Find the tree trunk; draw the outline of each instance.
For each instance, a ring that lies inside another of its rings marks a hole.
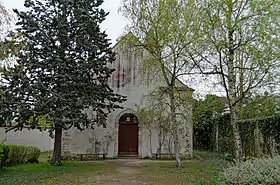
[[[51,160],[51,164],[52,166],[57,165],[61,165],[61,144],[62,132],[62,128],[55,128],[55,135],[54,148],[53,155]]]
[[[168,150],[170,154],[171,157],[173,151],[172,150],[172,140],[173,138],[170,134],[168,142]]]
[[[180,152],[179,154],[180,150],[179,145],[178,128],[176,126],[175,131],[174,145],[175,151],[176,163],[175,163],[177,168],[181,167]]]
[[[261,135],[262,134],[259,128],[258,127],[257,125],[254,131],[255,145],[254,149],[255,148],[254,152],[257,157],[261,157],[262,156],[261,141],[262,140]]]
[[[177,168],[181,167],[180,153],[179,153],[180,151],[178,131],[178,127],[176,117],[176,112],[175,103],[174,92],[173,88],[170,88],[169,91],[170,102],[171,116],[172,127],[174,132],[174,145],[176,161],[175,164]]]
[[[160,153],[162,153],[162,148],[164,144],[165,140],[165,132],[163,128],[160,128],[159,137],[158,135],[159,139],[159,148],[157,152]]]
[[[233,13],[233,1],[231,0],[226,3],[228,9],[227,10],[226,18],[227,26],[227,31],[228,43],[226,47],[227,51],[228,50],[227,54],[228,80],[228,88],[226,88],[228,100],[229,100],[230,112],[230,122],[232,126],[235,145],[235,152],[236,156],[235,156],[237,161],[241,161],[241,157],[243,157],[243,153],[242,146],[241,138],[237,123],[237,121],[239,117],[239,113],[238,108],[235,101],[237,100],[238,93],[236,85],[237,79],[236,71],[235,66],[236,64],[234,60],[235,56],[234,40],[234,36],[235,28],[233,25],[233,19],[232,21]]]
[[[236,160],[240,162],[242,159],[243,155],[242,142],[239,129],[237,123],[238,118],[238,114],[236,108],[237,107],[232,107],[232,110],[230,112],[230,121],[233,129],[233,133],[235,146],[235,154]]]
[[[162,153],[162,128],[159,129],[158,139],[159,143],[159,147],[157,151],[157,153]]]
[[[217,122],[216,120],[215,128],[216,126],[215,131],[215,151],[218,152],[219,150],[219,127]]]
[[[152,150],[152,130],[150,127],[149,132],[149,138],[150,142],[149,140],[150,144],[150,155],[152,156],[153,155]]]

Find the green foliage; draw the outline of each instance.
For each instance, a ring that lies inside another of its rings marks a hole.
[[[143,101],[145,101],[145,106],[142,106],[138,107],[137,111],[140,117],[140,118],[148,128],[150,128],[154,126],[157,126],[161,128],[164,128],[170,131],[174,125],[171,124],[170,117],[170,104],[168,94],[168,89],[164,87],[152,91],[145,96],[144,95]],[[174,106],[178,112],[176,116],[183,118],[182,120],[187,120],[189,119],[188,115],[190,110],[190,105],[192,102],[192,92],[188,91],[180,91],[176,89],[174,91]]]
[[[157,116],[161,116],[161,114],[159,115],[154,113],[157,111],[153,109],[155,107],[151,107],[149,108],[138,108],[137,111],[140,120],[143,121],[144,125],[149,128],[155,125],[153,125],[153,124],[157,117]]]
[[[201,159],[220,159],[224,158],[223,154],[219,152],[215,152],[204,150],[199,150],[195,149],[194,152],[194,158]]]
[[[234,145],[233,134],[232,127],[230,124],[230,115],[228,114],[224,114],[217,119],[217,123],[219,126],[219,152],[224,153],[229,153],[233,155],[234,153]]]
[[[156,101],[158,100],[154,97],[155,98],[152,103],[151,101],[147,107],[138,107],[137,112],[141,121],[143,121],[144,126],[149,129],[155,126],[162,127],[166,126],[167,129],[168,124],[167,126],[169,119],[168,121],[168,117],[165,113],[167,112],[164,112],[164,108],[166,108],[163,104],[165,103],[162,101]]]
[[[205,99],[205,100],[194,101],[193,111],[193,115],[194,137],[194,147],[197,148],[210,150],[213,149],[214,133],[215,125],[217,122],[217,120],[221,115],[223,111],[225,106],[217,96],[213,95],[207,95]]]
[[[201,1],[201,11],[198,15],[202,21],[200,22],[201,28],[197,31],[202,34],[196,42],[196,49],[194,57],[199,65],[197,71],[216,75],[215,84],[221,85],[227,96],[231,117],[230,121],[232,127],[235,146],[235,152],[237,158],[243,155],[242,147],[242,142],[239,130],[237,126],[237,121],[239,117],[239,105],[244,103],[245,98],[256,89],[271,86],[277,87],[278,83],[275,83],[279,75],[279,59],[280,55],[279,51],[279,29],[280,5],[280,1],[276,0],[248,0],[244,1],[232,0],[207,0]]]
[[[207,95],[205,99],[206,100],[203,100],[195,101],[194,108],[194,127],[199,128],[200,126],[201,125],[206,124],[207,120],[212,119],[215,115],[220,114],[223,112],[225,105],[216,95]]]
[[[4,144],[5,141],[2,141],[0,144],[0,169],[3,168],[4,165],[7,159],[7,153],[6,148]]]
[[[114,60],[114,54],[105,33],[101,32],[99,27],[100,23],[104,20],[107,14],[99,7],[103,1],[94,2],[89,0],[77,1],[54,1],[49,0],[42,2],[30,0],[25,2],[25,6],[29,9],[25,12],[15,11],[19,18],[17,23],[20,27],[17,31],[22,34],[22,38],[16,40],[19,44],[23,41],[27,43],[27,47],[22,50],[18,56],[17,65],[4,71],[5,85],[1,86],[5,99],[1,104],[0,114],[8,121],[17,123],[17,127],[22,127],[28,125],[34,128],[43,120],[40,118],[46,118],[52,128],[58,127],[66,129],[74,126],[81,130],[91,125],[96,124],[105,125],[105,119],[108,113],[117,108],[121,108],[114,103],[120,103],[124,101],[124,97],[114,93],[108,85],[107,80],[113,71],[109,66]],[[86,114],[83,110],[90,107],[96,114],[95,120],[89,120]]]
[[[244,150],[247,155],[260,156],[264,154],[273,154],[273,147],[272,145],[274,141],[270,139],[276,139],[276,143],[280,144],[279,136],[274,132],[279,132],[279,115],[276,113],[279,108],[279,98],[276,96],[272,96],[266,92],[264,94],[258,95],[248,100],[245,105],[241,108],[240,113],[240,117],[241,121],[239,126],[242,131],[242,135],[243,145]],[[261,146],[256,146],[255,142],[260,142],[259,145]],[[260,132],[259,135],[256,131]]]
[[[258,155],[256,150],[255,139],[259,139],[254,136],[255,129],[259,129],[260,130],[261,136],[263,141],[260,147],[262,154],[272,155],[275,151],[273,150],[277,149],[280,150],[280,114],[278,114],[271,116],[257,119],[253,119],[243,120],[239,122],[239,127],[241,131],[242,135],[243,147],[245,150],[246,155],[258,156],[256,155]],[[276,146],[272,145],[276,144]]]
[[[243,100],[254,88],[261,88],[267,85],[271,85],[276,79],[279,74],[278,68],[279,54],[279,29],[276,29],[279,27],[280,3],[276,0],[268,0],[266,1],[260,0],[240,1],[228,0],[209,0],[201,2],[201,11],[199,15],[201,19],[201,29],[197,31],[203,35],[198,39],[196,44],[201,56],[197,61],[204,60],[200,67],[206,69],[216,71],[219,76],[219,80],[223,85],[224,90],[237,97],[234,100],[230,95],[230,104],[234,105],[236,100]],[[218,60],[211,60],[214,58]]]
[[[50,133],[55,130],[56,140],[61,141],[62,129],[68,129],[75,127],[81,130],[97,125],[106,126],[106,119],[108,114],[116,109],[121,108],[120,103],[125,102],[125,97],[115,93],[109,86],[108,79],[114,70],[111,65],[115,60],[115,54],[110,46],[106,33],[100,30],[100,25],[108,14],[100,7],[104,0],[95,1],[87,0],[73,1],[75,0],[59,1],[48,0],[44,1],[26,0],[25,3],[26,11],[22,11],[14,10],[18,17],[18,27],[16,35],[21,35],[14,40],[16,46],[24,43],[24,47],[18,52],[16,64],[4,70],[0,83],[0,88],[3,93],[3,101],[0,102],[0,115],[6,123],[17,124],[12,128],[21,129],[26,125],[32,129],[42,125],[50,127]],[[55,147],[56,155],[59,161],[60,156],[59,147]],[[90,110],[93,116],[89,117],[86,110]],[[58,142],[54,141],[56,146],[60,146]]]
[[[280,114],[274,114],[276,115],[260,118],[250,119],[238,121],[238,124],[243,144],[243,149],[245,153],[245,156],[251,156],[256,157],[264,155],[272,155],[280,149],[280,134],[279,136],[280,130]],[[228,152],[233,154],[234,146],[233,135],[229,119],[230,119],[228,113],[219,119],[220,130],[223,132],[220,132],[220,136],[219,140],[221,148],[220,152]],[[260,132],[260,136],[255,136],[257,130],[258,128]],[[261,140],[260,143],[256,143],[256,139]]]
[[[241,108],[240,113],[241,111],[240,119],[246,119],[261,118],[274,115],[279,109],[280,103],[280,98],[272,95],[266,92],[264,94],[258,95],[254,97],[247,100],[244,107]]]
[[[280,156],[274,156],[276,157],[268,158],[263,158],[251,160],[247,161],[243,163],[238,163],[231,166],[225,169],[222,173],[220,178],[223,183],[224,184],[228,184],[249,185],[253,184],[266,185],[276,185],[280,183]]]
[[[29,160],[38,160],[40,155],[40,149],[36,147],[26,146],[14,145],[4,144],[2,143],[0,147],[0,149],[2,148],[1,166],[8,165],[22,164]]]

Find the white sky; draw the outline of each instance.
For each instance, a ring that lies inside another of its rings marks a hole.
[[[104,0],[104,4],[103,2],[102,7],[106,12],[109,12],[109,14],[106,18],[106,20],[102,23],[101,28],[106,31],[106,32],[111,40],[112,43],[115,43],[116,40],[124,31],[125,26],[129,23],[122,17],[120,13],[117,12],[119,7],[120,7],[121,1],[122,0]],[[24,4],[24,0],[0,0],[5,7],[11,11],[14,9],[24,10],[25,9]]]

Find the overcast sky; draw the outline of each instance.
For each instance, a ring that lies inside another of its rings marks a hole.
[[[128,22],[117,12],[119,7],[120,7],[121,1],[122,0],[104,0],[104,4],[103,2],[102,7],[106,12],[109,12],[109,14],[104,22],[102,23],[101,28],[106,31],[106,32],[111,40],[112,43],[115,43],[116,39],[124,32],[125,27]],[[24,4],[24,0],[0,0],[7,9],[11,10],[17,8],[15,9],[23,10],[25,9]]]

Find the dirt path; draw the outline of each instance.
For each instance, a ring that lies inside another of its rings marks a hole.
[[[106,173],[99,176],[94,179],[87,179],[89,180],[88,184],[109,185],[145,185],[154,184],[152,183],[147,183],[143,178],[144,175],[139,166],[143,164],[143,160],[130,159],[128,160],[115,160],[110,162],[113,163],[112,168]],[[91,181],[93,180],[94,182]]]

